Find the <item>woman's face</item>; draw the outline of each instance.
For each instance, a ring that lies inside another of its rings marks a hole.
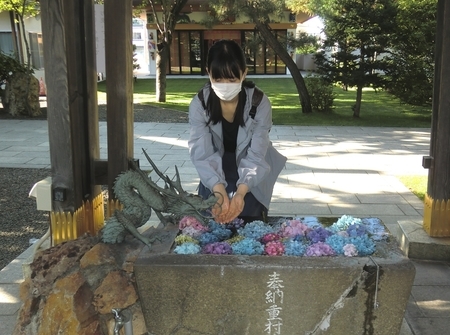
[[[243,81],[244,80],[247,73],[247,71],[246,69],[244,73],[240,72],[240,78],[212,78],[210,75],[210,81],[213,83],[239,83]],[[209,76],[209,73],[208,74]]]

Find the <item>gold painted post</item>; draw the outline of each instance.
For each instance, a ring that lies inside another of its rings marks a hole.
[[[430,147],[430,156],[423,157],[423,166],[429,169],[428,178],[427,193],[425,198],[424,209],[423,227],[429,236],[434,237],[450,237],[450,94],[448,94],[450,87],[450,68],[448,65],[448,60],[450,56],[450,1],[444,0],[438,0],[437,23],[434,89]]]

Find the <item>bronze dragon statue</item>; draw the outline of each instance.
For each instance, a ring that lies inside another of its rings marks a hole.
[[[121,243],[129,233],[150,247],[155,238],[150,239],[140,234],[137,228],[146,223],[150,219],[152,209],[164,225],[170,222],[175,223],[184,216],[193,216],[202,222],[206,222],[209,218],[204,213],[216,203],[217,199],[214,195],[205,200],[200,196],[191,194],[183,190],[177,166],[175,166],[176,173],[175,179],[171,179],[159,170],[144,149],[142,149],[145,156],[155,172],[164,182],[164,187],[159,186],[143,171],[134,164],[133,168],[119,175],[116,179],[113,189],[117,198],[123,206],[123,210],[116,210],[112,216],[106,221],[104,226],[101,231],[101,240],[106,243]],[[169,215],[162,214],[167,212]]]

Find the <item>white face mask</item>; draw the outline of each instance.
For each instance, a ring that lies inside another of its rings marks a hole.
[[[211,81],[211,86],[218,98],[225,101],[230,101],[237,96],[241,90],[241,86],[242,84],[241,82],[235,83],[215,83]]]

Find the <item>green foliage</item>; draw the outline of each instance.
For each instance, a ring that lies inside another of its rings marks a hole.
[[[26,16],[32,16],[30,17],[36,16],[39,12],[39,2],[35,0],[0,0],[0,11],[12,11],[23,18]]]
[[[3,53],[0,53],[0,82],[3,84],[8,81],[8,80],[14,73],[19,72],[25,73],[27,74],[31,74],[34,72],[33,69],[29,69],[21,63],[14,58],[7,55]]]
[[[319,41],[318,37],[302,32],[296,36],[298,37],[288,39],[288,44],[290,48],[295,49],[297,54],[312,54],[316,52],[319,48]]]
[[[412,192],[420,199],[423,201],[427,192],[427,190],[428,176],[422,175],[407,175],[405,176],[400,176],[398,177],[401,182]]]
[[[301,108],[298,98],[298,92],[291,78],[252,78],[256,85],[266,93],[272,103],[273,121],[276,125],[330,126],[358,126],[381,127],[412,127],[429,128],[431,124],[431,108],[411,105],[402,103],[388,92],[369,88],[364,89],[362,116],[354,119],[349,113],[354,102],[355,91],[351,89],[346,91],[338,87],[334,87],[335,98],[333,111],[328,113],[300,113]],[[138,79],[134,86],[134,99],[135,103],[149,104],[156,107],[172,109],[186,112],[193,97],[206,82],[207,78],[185,78],[168,78],[167,83],[167,102],[161,103],[155,103],[155,79]],[[98,84],[99,94],[99,99],[106,100],[106,83],[102,82]]]
[[[313,111],[322,112],[332,112],[333,108],[334,99],[336,95],[334,92],[334,87],[330,82],[319,76],[309,76],[305,78],[305,83],[309,93],[312,107]]]
[[[367,0],[363,1],[345,0],[324,0],[321,7],[317,8],[324,21],[324,31],[326,35],[323,52],[316,57],[320,69],[324,74],[328,75],[333,82],[350,87],[384,87],[383,77],[379,74],[387,69],[387,63],[385,58],[378,55],[387,54],[391,45],[389,35],[395,31],[395,19],[397,10],[393,0]],[[331,51],[330,57],[325,51]]]
[[[397,17],[397,27],[396,32],[392,34],[393,46],[392,52],[389,58],[390,65],[387,72],[389,83],[388,87],[390,92],[403,101],[409,104],[431,106],[434,72],[436,30],[437,22],[436,14],[437,12],[437,0],[398,0],[399,10]]]
[[[140,65],[138,63],[137,55],[136,50],[137,46],[133,44],[132,46],[133,54],[133,70],[135,70],[140,69]]]

